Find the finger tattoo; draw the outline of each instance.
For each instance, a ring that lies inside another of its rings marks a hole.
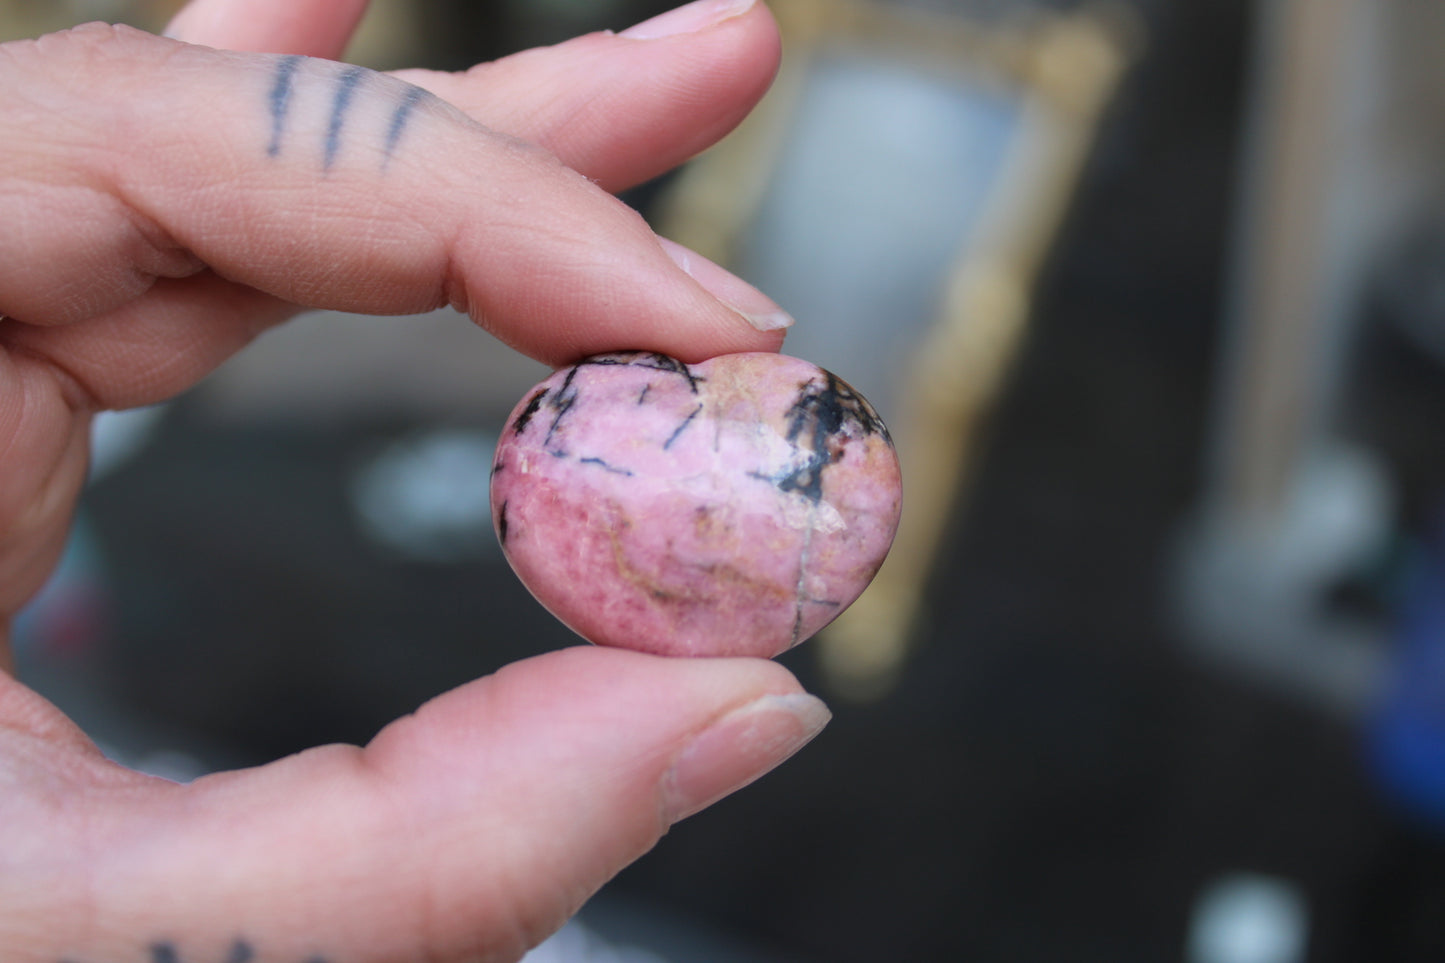
[[[364,68],[353,66],[342,72],[338,79],[326,136],[323,169],[330,171],[340,147],[341,133],[347,111],[357,87],[367,72]]]
[[[182,955],[177,945],[170,941],[160,941],[149,944],[146,963],[263,963],[250,942],[238,938],[231,945],[227,953],[222,957],[206,957]],[[295,963],[327,963],[327,958],[313,955]],[[70,958],[64,958],[58,963],[79,963]]]
[[[389,100],[389,105],[378,104],[382,111],[389,109],[381,137],[381,169],[385,171],[399,146],[417,109],[434,97],[424,89],[389,78],[359,66],[338,65],[294,55],[276,58],[267,97],[270,131],[266,154],[277,159],[287,147],[288,133],[299,87],[319,82],[323,68],[330,86],[330,104],[321,145],[321,165],[323,172],[330,172],[341,157],[353,109],[364,96],[374,101]]]
[[[384,164],[388,162],[395,151],[410,115],[420,100],[428,94],[420,87],[411,86],[407,91],[401,103],[393,113],[388,127],[385,145]]]
[[[293,79],[298,66],[303,58],[298,55],[289,55],[281,58],[278,63],[273,84],[270,91],[269,100],[272,123],[272,136],[267,150],[268,156],[274,157],[279,156],[286,118],[290,103]]]

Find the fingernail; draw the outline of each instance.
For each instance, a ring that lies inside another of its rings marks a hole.
[[[707,291],[742,317],[757,330],[765,332],[788,328],[795,320],[755,287],[711,261],[683,246],[664,238],[659,238],[665,251],[677,265]]]
[[[697,31],[717,24],[745,13],[755,5],[756,0],[695,0],[693,2],[666,12],[622,31],[619,35],[631,39],[658,39]]]
[[[672,824],[699,811],[766,774],[806,745],[828,722],[832,714],[821,700],[807,694],[766,696],[728,713],[697,736],[679,755],[663,779],[665,815]]]

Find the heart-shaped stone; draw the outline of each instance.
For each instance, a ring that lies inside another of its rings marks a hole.
[[[517,406],[503,431],[492,473],[492,514],[504,552],[523,583],[562,622],[593,643],[671,655],[772,657],[814,634],[856,599],[882,564],[896,530],[902,500],[899,466],[888,432],[870,404],[837,376],[800,359],[765,353],[725,355],[692,366],[659,354],[628,352],[596,356],[552,374]]]

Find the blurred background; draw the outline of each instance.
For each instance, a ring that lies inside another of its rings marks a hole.
[[[826,733],[781,771],[679,827],[603,892],[536,960],[825,963],[901,960],[1276,963],[1445,960],[1445,71],[1445,8],[1409,0],[1131,0],[1115,2],[776,0],[788,63],[767,103],[737,135],[683,171],[625,196],[662,229],[754,279],[800,319],[787,350],[831,367],[874,399],[898,437],[908,493],[899,545],[875,588],[830,632],[782,658],[837,714]],[[513,660],[576,641],[519,587],[492,539],[485,487],[493,440],[512,404],[545,373],[448,312],[401,320],[316,313],[269,334],[193,392],[162,407],[102,419],[94,474],[65,564],[17,626],[19,670],[124,762],[173,778],[264,761],[325,741],[360,741],[431,696]],[[623,27],[670,5],[652,0],[376,0],[350,57],[363,65],[454,68],[590,30]],[[104,18],[159,30],[178,4],[167,0],[0,0],[0,40]]]

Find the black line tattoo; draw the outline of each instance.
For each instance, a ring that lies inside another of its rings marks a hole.
[[[386,138],[384,156],[388,163],[400,140],[409,118],[419,101],[426,95],[426,91],[418,87],[411,87],[407,91],[402,101],[393,113],[388,128]]]
[[[250,944],[243,940],[238,939],[233,945],[230,954],[227,958],[226,963],[252,963],[255,953]]]
[[[300,55],[290,55],[281,58],[278,62],[274,82],[269,95],[269,100],[272,119],[272,137],[267,149],[268,156],[275,157],[279,155],[290,99],[294,75],[302,59]]]
[[[152,945],[150,949],[151,955],[151,963],[184,963],[175,945],[169,942],[160,942]],[[255,958],[255,951],[247,941],[239,939],[232,944],[228,954],[225,958],[224,963],[251,963]]]
[[[218,961],[211,957],[203,961],[195,957],[182,956],[175,943],[168,941],[153,942],[148,948],[150,963],[254,963],[258,958],[253,946],[245,940],[237,939],[232,944],[226,956]],[[305,958],[304,963],[328,963],[327,958],[317,955]],[[59,963],[74,963],[68,958],[64,958]]]
[[[356,90],[367,72],[365,68],[353,66],[343,71],[339,78],[326,136],[323,169],[330,170],[340,149],[340,136],[346,114]]]

